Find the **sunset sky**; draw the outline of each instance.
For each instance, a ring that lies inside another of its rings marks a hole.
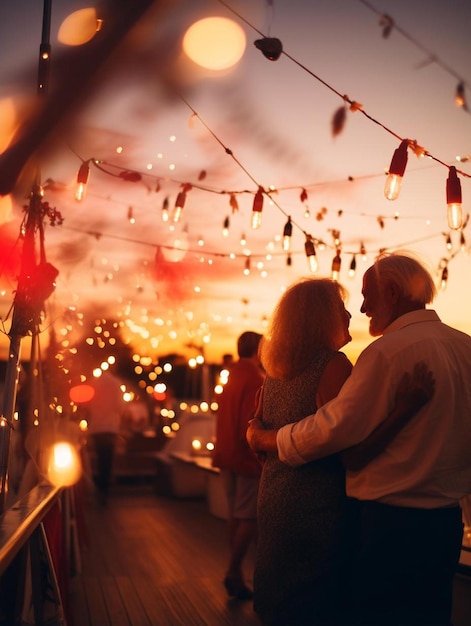
[[[367,320],[360,312],[361,275],[380,250],[408,249],[418,254],[430,268],[439,286],[443,267],[447,265],[450,278],[433,305],[445,322],[471,333],[469,228],[453,233],[448,227],[445,189],[449,166],[456,165],[461,183],[465,215],[471,208],[471,162],[455,160],[471,153],[470,3],[456,0],[271,0],[211,0],[157,1],[110,55],[98,73],[88,57],[86,68],[93,78],[84,93],[74,82],[72,68],[110,25],[109,19],[90,43],[71,47],[57,41],[60,27],[69,13],[91,5],[80,0],[52,1],[50,95],[38,120],[52,119],[51,132],[36,152],[46,199],[65,218],[62,226],[45,226],[46,257],[59,271],[56,291],[48,302],[43,341],[51,324],[59,332],[72,318],[120,320],[136,350],[156,356],[172,352],[191,354],[203,351],[208,361],[219,361],[224,352],[234,352],[237,335],[248,329],[262,332],[284,287],[309,272],[304,247],[307,233],[317,242],[318,276],[329,276],[336,246],[341,250],[342,263],[339,280],[348,288],[353,342],[345,348],[352,360],[369,341]],[[20,0],[0,6],[0,98],[1,110],[0,147],[8,158],[8,138],[15,124],[24,127],[35,101],[39,45],[41,41],[42,3]],[[244,30],[248,44],[240,62],[230,70],[210,72],[187,59],[181,49],[183,34],[195,20],[211,15],[231,18]],[[3,275],[0,281],[0,312],[6,332],[15,288],[15,246],[33,178],[30,165],[0,203]],[[410,148],[400,196],[394,203],[384,197],[385,172],[402,139],[413,141],[433,158],[418,158]],[[268,60],[253,44],[264,35],[281,40],[284,52],[277,61]],[[187,190],[181,221],[171,227],[161,219],[164,202],[172,211],[179,191]],[[265,197],[260,229],[253,230],[250,223],[254,194],[261,185],[272,197]],[[74,200],[76,175],[82,161],[90,162],[90,177],[84,201]],[[293,223],[290,267],[280,241],[288,215]],[[57,105],[65,89],[78,96],[66,118]],[[334,113],[347,104],[343,128],[335,136],[332,129]],[[461,82],[470,108],[455,106],[455,92]],[[358,270],[352,279],[348,271],[354,254]],[[387,37],[382,34],[386,23],[393,27]],[[8,337],[1,344],[6,355]],[[228,236],[221,234],[226,221]]]

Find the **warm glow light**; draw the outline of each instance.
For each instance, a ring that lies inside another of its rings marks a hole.
[[[51,447],[48,466],[48,478],[51,483],[58,487],[64,487],[73,485],[78,481],[81,475],[81,464],[79,456],[75,448],[69,442],[58,442]]]
[[[3,153],[10,144],[15,132],[17,123],[17,116],[14,101],[10,98],[5,98],[0,101],[0,153]]]
[[[95,8],[85,8],[71,13],[62,23],[58,32],[58,38],[59,42],[66,45],[75,46],[81,45],[91,40],[100,29],[102,22],[97,17]]]
[[[229,19],[220,17],[210,17],[195,22],[186,32],[183,41],[183,49],[190,59],[204,68],[212,70],[223,70],[232,67],[241,59],[246,47],[246,38],[243,29],[236,23]]]
[[[0,224],[4,224],[6,222],[10,220],[12,211],[12,199],[10,194],[6,196],[0,197]]]
[[[91,385],[85,384],[80,384],[82,385],[77,385],[71,388],[69,392],[69,396],[72,402],[79,404],[89,402],[93,398],[95,394],[95,390]]]
[[[174,237],[173,241],[170,242],[170,247],[161,247],[162,254],[165,259],[170,262],[176,263],[181,261],[185,256],[189,248],[189,241],[187,232],[184,231]]]

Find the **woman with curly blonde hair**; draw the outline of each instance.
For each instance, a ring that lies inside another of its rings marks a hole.
[[[305,369],[312,361],[314,352],[323,348],[336,351],[351,340],[348,330],[348,322],[350,315],[345,309],[344,302],[347,296],[346,290],[338,283],[329,279],[313,279],[303,278],[288,288],[276,306],[272,317],[271,326],[261,346],[261,358],[265,371],[274,378],[291,379]]]
[[[276,454],[269,454],[265,460],[259,489],[258,512],[259,535],[254,577],[254,608],[265,626],[332,624],[342,624],[341,578],[344,574],[347,541],[345,473],[341,458],[337,455],[294,468],[280,462]],[[265,428],[278,428],[297,416],[307,415],[335,396],[351,371],[353,365],[339,349],[351,340],[348,328],[351,316],[345,308],[346,289],[331,279],[301,279],[287,289],[274,310],[270,328],[260,347],[261,361],[267,375],[263,389],[262,404]]]

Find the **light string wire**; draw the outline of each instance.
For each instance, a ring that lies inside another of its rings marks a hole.
[[[200,248],[181,248],[177,246],[141,240],[91,229],[82,229],[78,227],[68,226],[62,225],[61,228],[68,231],[88,235],[98,240],[103,237],[114,240],[141,245],[157,249],[158,248],[180,251],[200,256],[229,259],[246,259],[247,255],[243,253],[227,253],[211,251],[206,251],[202,252]],[[441,232],[410,240],[393,246],[382,247],[381,250],[384,251],[403,248],[407,246],[419,243],[440,237],[443,238],[443,233]],[[266,258],[267,254],[273,257],[277,257],[286,256],[286,251],[280,251],[265,253],[251,253],[250,257],[254,259],[261,258]],[[291,251],[291,255],[305,255],[304,249],[297,251]],[[347,255],[359,254],[359,251],[343,251]],[[458,251],[450,256],[451,259],[458,253]],[[323,242],[326,247],[333,247],[326,244]]]
[[[414,37],[407,32],[401,26],[400,27],[394,19],[392,25],[396,31],[400,33],[403,37],[421,51],[425,53],[429,62],[436,64],[454,78],[455,78],[468,88],[471,87],[470,83],[439,58],[435,53],[427,48]],[[385,13],[379,10],[366,0],[357,0],[371,11],[381,18],[381,17],[385,17]]]
[[[186,99],[182,96],[180,96],[182,100],[190,110],[215,140],[234,161],[238,166],[250,179],[269,199],[286,218],[289,215],[272,196],[269,190],[265,189],[239,160],[234,154],[232,150],[227,146],[201,117]],[[398,139],[402,140],[401,136],[389,128],[383,123],[369,115],[365,110],[354,101],[347,96],[342,94],[337,90],[284,50],[281,52],[293,62],[329,89],[344,101],[353,106],[372,122],[384,129],[384,130]],[[265,35],[223,0],[216,0],[219,2],[261,36],[265,38]],[[447,164],[424,149],[421,154],[448,168]],[[292,224],[297,228],[307,237],[311,237],[304,228],[292,220]],[[114,175],[102,168],[99,161],[91,159],[95,166],[108,174]],[[191,185],[207,191],[215,191],[201,185]],[[471,176],[465,172],[457,169],[456,171],[465,177],[471,178]],[[216,256],[225,256],[227,255],[216,253],[206,253]],[[317,239],[313,240],[326,245],[324,241]],[[347,254],[355,254],[355,252],[343,251]],[[229,193],[224,191],[214,193]],[[156,244],[144,244],[154,246]],[[380,248],[384,250],[391,248]],[[264,254],[258,256],[267,256]]]
[[[180,96],[181,99],[197,118],[210,134],[221,146],[225,151],[254,183],[273,204],[286,217],[290,216],[273,197],[269,190],[265,189],[246,168],[236,157],[231,149],[227,147],[211,128],[206,123],[200,116],[186,99],[182,96]],[[307,238],[308,233],[298,224],[292,219],[292,224],[302,232]]]
[[[368,114],[358,102],[350,99],[347,95],[341,93],[326,81],[320,77],[295,58],[288,53],[284,49],[280,52],[291,61],[318,81],[357,111],[361,113],[371,122],[377,125],[400,141],[405,139],[391,129],[385,124]],[[266,35],[258,29],[239,13],[223,0],[216,0],[262,37],[266,38]],[[424,149],[421,149],[421,154],[431,159],[449,169],[450,166],[445,162]],[[471,178],[471,175],[459,169],[455,170],[464,177]],[[422,146],[416,146],[418,149]],[[413,144],[416,142],[409,141]]]

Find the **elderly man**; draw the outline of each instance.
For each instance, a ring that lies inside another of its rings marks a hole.
[[[434,396],[387,446],[383,451],[362,469],[347,472],[347,494],[358,504],[357,553],[352,579],[352,600],[356,606],[356,623],[376,625],[450,625],[453,578],[460,555],[463,528],[460,499],[471,491],[471,337],[442,323],[434,310],[425,310],[436,294],[432,277],[420,263],[409,255],[398,253],[379,257],[364,275],[362,312],[370,318],[370,335],[380,337],[364,350],[337,397],[306,418],[275,431],[264,431],[256,421],[249,427],[247,438],[254,451],[277,451],[281,460],[294,466],[349,448],[362,441],[387,417],[393,406],[398,382],[405,371],[411,370],[416,362],[422,361],[432,370],[436,381]]]

